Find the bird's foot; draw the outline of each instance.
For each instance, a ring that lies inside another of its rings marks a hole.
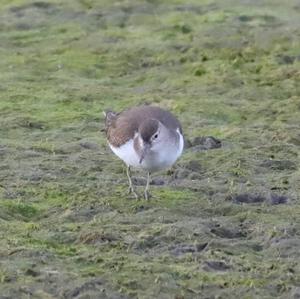
[[[137,201],[139,198],[139,196],[136,192],[132,186],[129,186],[128,191],[128,195],[133,195],[133,196]]]

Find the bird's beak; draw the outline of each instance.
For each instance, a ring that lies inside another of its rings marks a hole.
[[[150,144],[151,143],[148,143],[144,142],[144,146],[142,150],[142,153],[141,154],[139,163],[141,164],[144,159],[149,152],[151,147]]]

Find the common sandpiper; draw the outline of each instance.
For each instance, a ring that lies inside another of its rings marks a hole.
[[[147,180],[144,192],[144,197],[146,200],[150,197],[149,191],[150,177],[151,173],[171,167],[182,153],[184,145],[184,140],[181,125],[177,118],[168,111],[155,106],[150,106],[144,105],[131,108],[118,113],[110,111],[105,112],[105,123],[107,140],[111,149],[120,159],[124,161],[127,167],[126,171],[129,182],[129,191],[138,199],[131,177],[131,167],[141,169],[147,171]]]

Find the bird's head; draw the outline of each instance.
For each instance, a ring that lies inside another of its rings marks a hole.
[[[141,150],[140,161],[138,162],[142,163],[142,162],[149,153],[150,152],[154,150],[161,143],[162,135],[162,125],[158,120],[154,119],[148,119],[144,121],[143,121],[139,127],[138,131],[139,141]]]

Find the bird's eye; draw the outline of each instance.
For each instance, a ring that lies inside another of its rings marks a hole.
[[[158,136],[158,134],[155,134],[154,137],[155,140]]]

